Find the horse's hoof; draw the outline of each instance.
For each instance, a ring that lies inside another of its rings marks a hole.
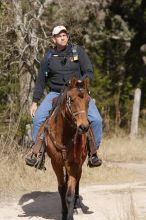
[[[82,215],[83,213],[81,206],[80,208],[75,208],[74,211],[74,215]]]
[[[67,213],[63,213],[62,216],[62,220],[67,220]]]
[[[81,204],[80,199],[79,197],[75,197],[74,208],[75,209],[81,208]]]

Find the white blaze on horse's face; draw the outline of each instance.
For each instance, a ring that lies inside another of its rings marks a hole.
[[[87,90],[83,88],[72,88],[68,93],[68,108],[76,126],[79,133],[84,133],[88,131],[89,127],[88,116],[88,112],[89,96]]]

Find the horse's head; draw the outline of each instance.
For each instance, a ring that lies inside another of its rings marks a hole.
[[[66,95],[66,113],[68,116],[70,120],[70,124],[71,122],[76,128],[78,132],[78,133],[82,134],[88,131],[89,127],[88,116],[88,106],[90,98],[88,94],[88,89],[89,81],[90,80],[86,79],[82,81],[74,79],[72,79],[69,84]]]

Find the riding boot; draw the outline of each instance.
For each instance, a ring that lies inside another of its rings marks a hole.
[[[33,165],[34,167],[37,162],[37,156],[33,151],[34,142],[31,147],[31,149],[27,155],[26,155],[25,159],[26,165],[31,166],[33,167]]]
[[[95,140],[92,129],[90,127],[88,134],[87,141],[88,157],[88,166],[91,167],[96,167],[101,166],[102,162],[102,161],[98,156],[97,150],[99,147],[100,146],[96,146]]]
[[[26,155],[25,159],[26,165],[37,168],[38,169],[43,170],[41,169],[46,170],[45,166],[44,168],[45,160],[45,150],[43,146],[43,142],[42,145],[40,148],[38,154],[37,152],[36,154],[34,148],[35,150],[36,146],[34,142],[33,145],[32,144],[30,152]]]
[[[97,167],[102,165],[102,161],[100,157],[99,159],[97,152],[93,154],[90,154],[92,155],[88,157],[88,163],[89,167]]]

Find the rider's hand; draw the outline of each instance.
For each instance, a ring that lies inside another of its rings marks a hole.
[[[31,117],[34,117],[35,115],[35,113],[37,109],[37,103],[35,102],[33,102],[31,106],[30,111]]]

